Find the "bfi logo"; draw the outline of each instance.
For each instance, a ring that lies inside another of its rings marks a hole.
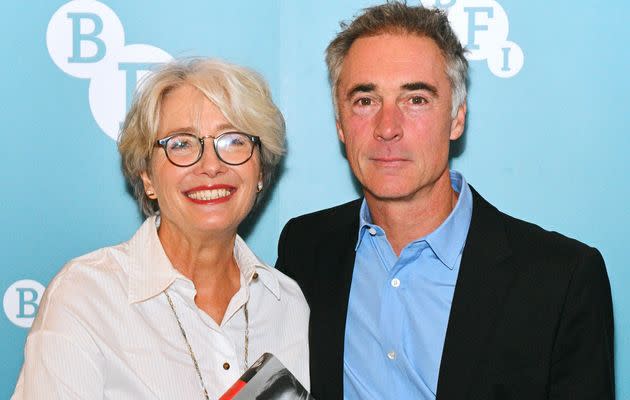
[[[24,328],[30,328],[37,313],[40,301],[45,289],[43,285],[36,281],[26,279],[15,282],[5,291],[3,299],[3,306],[5,314],[10,321],[17,326]]]
[[[100,129],[113,139],[117,139],[120,127],[131,101],[133,92],[143,76],[154,66],[173,59],[168,53],[157,47],[145,44],[126,45],[123,25],[117,15],[103,3],[93,0],[73,0],[63,5],[54,13],[49,22],[46,37],[48,51],[53,62],[64,72],[73,77],[90,80],[88,95],[91,112]]]
[[[524,63],[524,54],[518,44],[508,40],[509,24],[507,14],[499,3],[494,0],[421,0],[422,6],[448,9],[449,20],[463,45],[469,50],[467,58],[471,60],[486,60],[489,69],[496,77],[509,78],[519,73]]]

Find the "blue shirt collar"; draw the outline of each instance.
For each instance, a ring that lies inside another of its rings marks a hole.
[[[461,173],[451,170],[450,173],[451,184],[453,188],[459,195],[456,205],[444,222],[435,230],[424,237],[416,239],[404,248],[424,240],[443,264],[450,269],[454,268],[458,258],[462,251],[466,240],[472,214],[472,193],[465,179]],[[376,230],[376,236],[385,236],[384,231],[378,226],[373,224],[370,212],[367,203],[364,198],[361,207],[359,217],[360,226],[355,251],[360,247],[365,236],[369,234],[370,229]]]

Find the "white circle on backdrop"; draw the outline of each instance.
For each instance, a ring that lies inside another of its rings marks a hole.
[[[61,70],[70,75],[79,78],[92,78],[104,69],[108,69],[108,64],[112,55],[117,53],[119,49],[123,47],[125,42],[123,25],[114,11],[104,4],[93,0],[73,0],[63,5],[54,13],[49,22],[46,35],[47,48],[52,60]],[[79,54],[73,54],[75,35],[80,44]],[[80,21],[80,27],[79,32],[72,32],[76,21]],[[68,60],[74,56],[80,56],[85,62],[80,62]],[[68,14],[82,14],[79,16],[72,17]],[[100,24],[101,32],[97,31],[97,24]],[[89,61],[92,56],[93,61]]]
[[[447,10],[449,21],[463,46],[469,49],[465,56],[470,60],[481,60],[486,59],[489,69],[496,77],[509,78],[519,73],[524,63],[524,53],[518,44],[507,40],[509,29],[509,22],[507,14],[501,5],[495,0],[420,0],[423,6],[429,8],[439,7]],[[469,34],[473,29],[474,39],[469,45]],[[470,28],[471,23],[478,25],[479,29]]]
[[[461,3],[463,1],[470,1],[468,0],[421,0],[420,2],[424,8],[433,8],[448,9],[453,6],[457,3]]]
[[[458,37],[463,45],[468,49],[467,58],[471,60],[482,60],[488,58],[500,44],[507,40],[509,29],[509,24],[507,15],[501,5],[493,0],[479,0],[461,1],[456,2],[454,6],[449,9],[449,20]],[[484,29],[474,29],[474,38],[469,38],[469,33],[471,33],[471,23]],[[474,39],[473,43],[469,44],[469,41]],[[471,47],[474,44],[476,48]]]
[[[97,75],[92,77],[89,87],[89,104],[94,118],[98,125],[110,138],[117,140],[122,122],[126,113],[126,106],[133,91],[149,70],[141,68],[136,71],[134,65],[142,66],[149,63],[149,67],[170,61],[172,56],[160,48],[144,44],[136,44],[123,47],[111,57],[116,61],[107,68],[103,70]],[[133,87],[127,88],[128,73],[133,76]],[[124,65],[132,65],[127,67]]]
[[[519,73],[524,63],[524,54],[521,48],[515,43],[510,41],[506,41],[490,55],[487,60],[488,67],[495,76],[503,78],[509,78]]]
[[[8,319],[17,326],[24,328],[30,328],[36,315],[40,301],[44,292],[45,288],[42,284],[34,280],[27,279],[14,282],[4,293],[3,302],[4,311]]]

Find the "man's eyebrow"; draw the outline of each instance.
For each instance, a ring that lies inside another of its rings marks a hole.
[[[407,83],[402,85],[401,88],[405,90],[410,91],[422,90],[427,91],[434,95],[434,96],[438,97],[438,92],[436,87],[432,85],[425,82],[415,82]]]
[[[347,99],[351,98],[354,94],[361,92],[372,92],[376,89],[376,85],[372,84],[358,84],[353,87],[347,92]]]

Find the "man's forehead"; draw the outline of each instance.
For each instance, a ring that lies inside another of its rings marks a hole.
[[[417,82],[427,82],[438,86],[436,81],[446,78],[445,63],[444,58],[439,48],[432,39],[415,35],[403,34],[383,34],[375,36],[363,37],[356,40],[349,50],[343,62],[340,73],[340,84],[347,88],[359,85],[373,85],[378,88],[386,86],[391,87],[406,88],[403,86]]]
[[[390,57],[393,55],[399,55],[393,61],[404,62],[411,58],[421,55],[438,59],[443,59],[442,51],[436,41],[429,37],[410,33],[389,33],[385,32],[380,34],[360,37],[355,40],[347,51],[345,58],[352,58],[353,55],[360,54],[366,54],[375,59]]]

